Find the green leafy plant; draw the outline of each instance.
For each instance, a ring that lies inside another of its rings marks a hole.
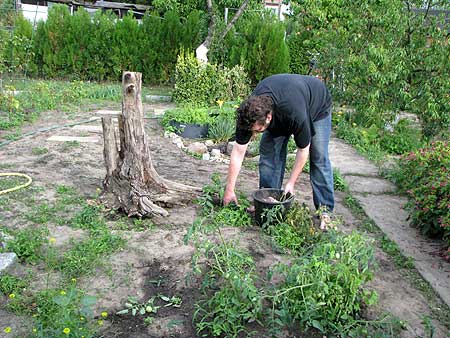
[[[235,123],[234,119],[230,119],[225,117],[218,117],[214,123],[209,127],[208,132],[208,137],[217,143],[230,141],[229,140],[233,137],[235,133]]]
[[[42,337],[53,337],[62,338],[67,336],[80,338],[95,335],[95,329],[93,323],[94,314],[92,308],[96,302],[96,298],[87,294],[84,291],[77,289],[74,281],[64,288],[48,288],[37,292],[33,294],[28,291],[13,298],[8,302],[7,307],[10,311],[14,312],[20,315],[27,315],[32,317],[33,336]]]
[[[218,245],[206,242],[203,252],[210,268],[206,272],[203,284],[204,299],[197,303],[193,319],[198,333],[214,336],[221,336],[236,337],[241,333],[248,333],[246,325],[255,321],[260,323],[263,307],[261,294],[255,284],[256,279],[255,264],[251,256],[237,248],[235,244],[223,241]]]
[[[246,210],[250,205],[248,199],[242,194],[238,194],[238,200],[239,206],[232,203],[226,206],[222,206],[222,204],[224,193],[224,187],[220,179],[219,174],[215,173],[212,177],[212,183],[203,187],[203,193],[197,200],[197,204],[202,207],[202,213],[205,217],[203,222],[209,222],[213,227],[224,226],[232,226],[241,227],[250,226],[252,223],[252,218]]]
[[[249,92],[249,83],[247,74],[242,67],[236,66],[230,69],[219,65],[209,63],[205,65],[200,63],[192,53],[181,51],[177,59],[175,78],[175,88],[173,94],[174,102],[185,104],[192,104],[198,106],[208,106],[213,104],[218,100],[230,101],[244,98]]]
[[[342,191],[344,192],[349,190],[348,185],[344,178],[342,176],[337,168],[333,168],[333,174],[334,190],[338,191]]]
[[[4,295],[8,295],[16,293],[21,291],[21,290],[26,288],[29,284],[27,281],[9,274],[4,274],[0,276],[0,292],[4,294]]]
[[[362,289],[363,285],[372,278],[371,266],[374,260],[373,248],[363,237],[355,232],[348,236],[340,234],[334,231],[326,232],[326,239],[317,243],[306,253],[289,265],[280,264],[276,271],[284,276],[284,281],[280,287],[285,291],[274,295],[274,302],[281,320],[287,324],[292,320],[298,321],[303,328],[313,327],[322,332],[335,332],[345,336],[347,326],[354,322],[360,312],[363,303],[372,304],[377,300],[376,294]]]
[[[43,249],[43,244],[47,242],[47,237],[49,233],[47,227],[29,227],[21,230],[16,231],[12,233],[13,239],[8,241],[4,250],[8,252],[14,252],[18,257],[21,261],[34,264],[41,260],[44,254]]]
[[[314,226],[310,209],[305,205],[300,205],[295,202],[294,203],[284,217],[280,217],[280,213],[275,209],[268,210],[271,215],[266,214],[267,222],[265,227],[267,232],[279,247],[295,255],[300,255],[312,245],[320,241],[321,233]]]
[[[34,324],[33,326],[36,330],[37,337],[66,337],[70,334],[71,337],[93,336],[95,332],[94,326],[92,322],[94,317],[92,307],[97,301],[96,297],[85,294],[83,291],[79,290],[72,284],[67,290],[55,289],[50,289],[38,292],[36,296],[32,299],[36,305],[35,311]]]
[[[132,316],[141,315],[143,316],[147,314],[156,314],[160,306],[154,305],[156,297],[150,297],[147,301],[143,302],[139,302],[137,298],[129,295],[127,302],[125,304],[125,309],[119,311],[115,314],[121,315],[130,313]]]

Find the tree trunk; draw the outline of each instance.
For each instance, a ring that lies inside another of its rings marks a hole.
[[[148,143],[144,127],[144,117],[141,99],[141,73],[124,72],[122,80],[123,88],[122,114],[118,116],[119,138],[120,146],[117,148],[117,142],[112,123],[111,117],[103,117],[104,151],[105,164],[107,172],[104,182],[104,189],[100,197],[108,207],[122,210],[129,216],[145,217],[155,215],[167,216],[168,212],[162,207],[177,204],[181,204],[185,201],[190,200],[200,189],[167,180],[158,175],[152,164]]]

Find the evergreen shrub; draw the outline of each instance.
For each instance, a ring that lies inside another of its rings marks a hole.
[[[173,95],[174,100],[178,103],[205,106],[212,105],[218,100],[228,101],[245,98],[249,92],[248,77],[242,67],[236,66],[231,69],[213,64],[203,64],[198,61],[192,53],[182,51],[178,57],[175,75],[175,87]]]

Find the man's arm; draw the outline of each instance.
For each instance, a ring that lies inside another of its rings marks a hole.
[[[295,162],[289,179],[286,185],[284,190],[286,193],[288,192],[292,194],[294,193],[294,187],[298,177],[302,171],[304,166],[308,160],[310,144],[309,144],[304,148],[298,148],[296,154]]]
[[[242,164],[248,145],[249,144],[241,145],[236,143],[233,148],[230,158],[230,162],[228,170],[227,182],[223,201],[224,205],[226,205],[233,201],[237,204],[237,199],[235,193],[235,187],[237,178],[241,168]]]

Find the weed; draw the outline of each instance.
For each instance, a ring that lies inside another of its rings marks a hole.
[[[124,246],[124,240],[119,236],[112,234],[107,227],[91,230],[90,238],[76,243],[72,242],[74,244],[72,248],[65,252],[54,267],[59,270],[68,278],[70,278],[91,273],[94,268],[102,261],[100,259]]]
[[[102,207],[95,205],[85,204],[80,212],[75,215],[71,220],[71,226],[75,228],[85,229],[92,230],[101,228],[105,226],[104,221],[100,213]]]
[[[317,231],[314,227],[310,209],[305,205],[294,204],[283,218],[277,216],[278,212],[272,209],[275,215],[265,215],[268,220],[266,230],[276,244],[281,248],[292,254],[299,255],[307,249],[307,248],[320,240],[321,233]]]
[[[76,141],[67,141],[63,143],[62,143],[59,150],[62,152],[70,152],[73,148],[77,148],[81,146],[80,142]]]
[[[40,337],[64,337],[68,335],[75,337],[92,337],[95,332],[92,322],[94,315],[91,307],[96,303],[96,297],[87,295],[82,291],[77,289],[74,285],[70,285],[67,290],[57,289],[48,289],[37,293],[32,299],[31,308],[33,308],[34,327],[36,328],[36,334]]]
[[[20,261],[28,263],[36,263],[42,259],[43,255],[43,244],[47,241],[48,231],[46,227],[30,227],[20,230],[12,232],[13,238],[6,243],[6,248],[3,250],[14,252],[18,257]]]
[[[176,307],[180,307],[182,303],[181,297],[175,296],[170,297],[161,295],[150,297],[147,301],[139,302],[137,298],[133,296],[129,296],[125,305],[125,309],[119,311],[115,314],[120,315],[130,314],[133,316],[139,315],[144,316],[144,324],[148,326],[152,324],[154,318],[152,315],[156,314],[161,307],[167,307],[171,306]],[[158,298],[166,303],[163,305],[156,305]]]
[[[389,239],[388,238],[387,236],[383,235],[380,239],[380,246],[384,252],[385,252],[393,258],[395,263],[397,267],[401,268],[412,269],[414,268],[414,259],[411,257],[405,257],[401,252],[397,244]]]
[[[205,273],[203,284],[203,291],[206,297],[196,304],[196,310],[194,314],[194,320],[198,334],[206,332],[213,336],[220,336],[235,337],[244,332],[248,334],[246,327],[247,323],[256,322],[261,323],[263,306],[261,293],[255,285],[256,278],[254,261],[248,254],[238,249],[235,243],[228,243],[222,240],[221,244],[205,243],[203,253],[208,262],[209,269]]]
[[[377,298],[375,293],[363,291],[360,287],[373,277],[370,267],[374,260],[373,249],[371,245],[357,233],[346,236],[330,230],[326,235],[326,240],[316,243],[309,252],[304,254],[289,265],[278,264],[276,271],[284,276],[284,281],[280,287],[286,291],[274,294],[274,306],[288,316],[280,319],[289,319],[298,321],[304,328],[313,327],[322,332],[337,332],[345,337],[345,327],[354,321],[356,315],[360,312],[362,303],[373,304]]]
[[[250,203],[244,195],[238,193],[239,197],[238,198],[239,205],[231,204],[221,207],[224,193],[224,187],[220,180],[220,176],[216,173],[212,175],[212,183],[203,187],[203,193],[196,201],[202,208],[202,214],[206,216],[205,220],[207,219],[211,225],[218,226],[249,226],[253,222],[246,210]]]
[[[15,293],[19,292],[23,289],[24,289],[29,285],[28,281],[26,281],[17,277],[7,274],[3,274],[5,275],[0,276],[0,292],[6,295],[14,294]]]
[[[49,150],[47,148],[43,147],[35,147],[33,148],[32,149],[32,154],[35,155],[42,155],[48,153]]]
[[[342,191],[344,192],[348,191],[349,188],[347,183],[340,173],[338,169],[337,168],[333,168],[333,174],[334,186],[334,190],[338,191]]]

